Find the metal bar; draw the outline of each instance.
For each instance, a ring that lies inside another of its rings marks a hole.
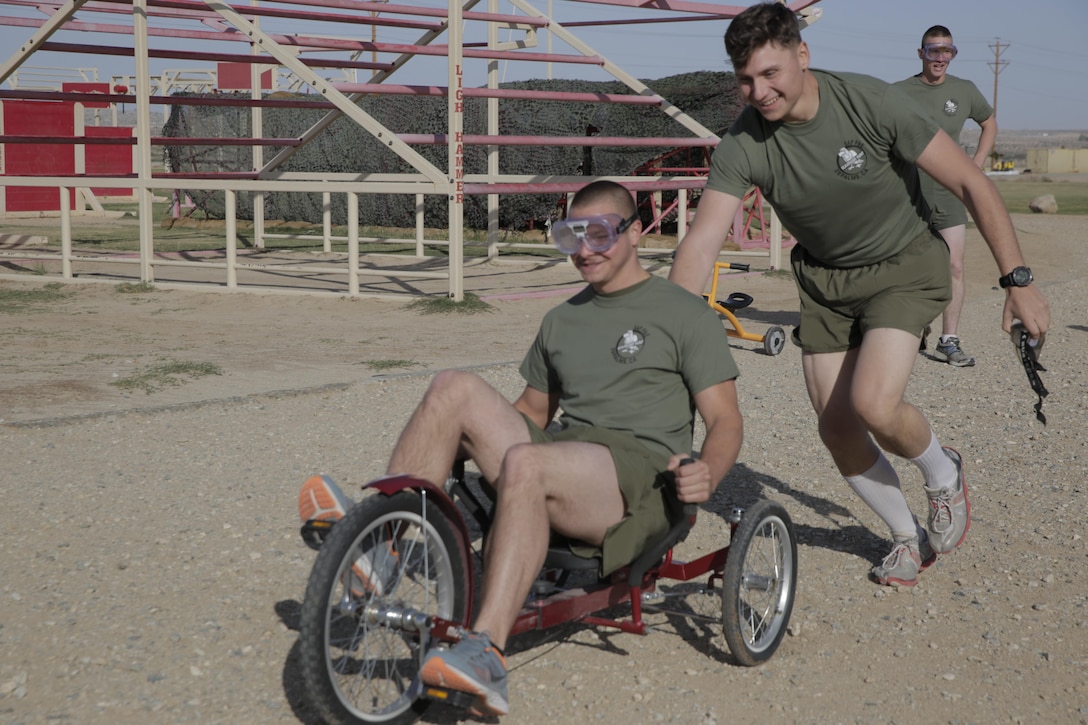
[[[148,82],[137,83],[136,102],[136,138],[135,163],[138,178],[146,184],[152,177],[151,153],[150,88]],[[151,261],[154,249],[153,234],[153,193],[147,186],[133,190],[138,195],[141,271],[141,282],[152,283],[154,279]],[[149,60],[147,55],[148,41],[148,30],[146,0],[133,0],[133,31],[136,77],[142,79],[150,78]]]
[[[464,135],[458,142],[467,145],[533,146],[619,146],[642,147],[712,147],[718,144],[718,138],[668,137],[545,136],[490,135]],[[397,134],[398,138],[406,143],[424,145],[437,145],[448,144],[449,134]]]
[[[219,61],[260,65],[277,65],[274,58],[259,55],[183,50],[149,49],[148,54],[149,58],[176,59],[191,61]],[[43,45],[42,50],[54,52],[79,53],[124,57],[134,56],[134,49],[114,46],[99,46],[84,44],[50,42]],[[299,58],[300,62],[310,67],[321,68],[335,68],[382,69],[390,67],[388,63],[375,63],[367,61],[354,61],[326,58]]]
[[[473,98],[518,99],[575,102],[592,102],[654,106],[660,105],[662,101],[661,96],[650,96],[627,94],[615,94],[504,89],[489,87],[485,88],[466,88],[462,91],[464,96]],[[334,86],[343,92],[364,94],[389,95],[446,96],[449,88],[438,86],[401,85],[362,83],[338,83]]]
[[[226,138],[218,137],[198,138],[157,136],[149,139],[151,146],[288,146],[297,145],[301,142],[296,138]],[[0,134],[0,143],[22,144],[27,143],[33,144],[94,145],[108,145],[127,146],[138,145],[138,139],[134,137],[97,137],[75,136],[68,137],[48,136],[13,136]]]
[[[463,10],[460,0],[448,0],[448,86],[450,91],[447,97],[448,117],[447,127],[449,137],[457,141],[448,145],[447,154],[449,189],[447,193],[448,199],[449,269],[450,273],[449,297],[458,303],[464,299],[463,263],[464,219],[464,146],[460,141],[463,136],[464,121]]]

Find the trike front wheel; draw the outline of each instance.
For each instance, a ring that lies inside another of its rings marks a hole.
[[[365,498],[332,527],[314,563],[301,612],[299,643],[302,672],[308,700],[328,723],[377,723],[401,725],[415,721],[431,701],[419,698],[418,674],[427,641],[426,617],[434,615],[453,622],[465,622],[470,571],[455,531],[437,505],[427,506],[426,498],[415,491],[402,491],[391,496],[375,495]]]
[[[767,661],[775,652],[787,628],[793,605],[797,578],[797,549],[792,523],[784,507],[774,501],[762,500],[744,512],[730,543],[723,577],[722,602],[723,632],[731,652],[742,665],[751,666]]]

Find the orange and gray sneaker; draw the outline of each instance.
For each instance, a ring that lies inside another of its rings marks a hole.
[[[935,488],[923,487],[929,500],[930,508],[927,523],[929,538],[933,550],[940,554],[945,554],[962,544],[970,527],[970,508],[962,458],[958,452],[949,447],[944,447],[944,451],[956,467],[957,475],[955,484],[949,488]]]
[[[425,684],[475,695],[476,699],[469,711],[478,716],[498,716],[507,714],[509,710],[507,691],[507,674],[505,658],[499,649],[492,644],[486,633],[469,632],[450,649],[434,649],[427,656],[420,671],[420,677]]]
[[[897,539],[891,552],[871,572],[874,579],[882,585],[911,587],[917,585],[917,575],[933,564],[937,557],[930,545],[928,537],[920,539],[916,536],[903,539]]]
[[[395,579],[398,557],[390,542],[376,542],[375,546],[358,557],[353,565],[350,588],[355,596],[362,597],[370,594],[382,596]],[[314,520],[338,522],[354,504],[327,475],[314,475],[303,484],[299,497],[299,514],[303,523]]]
[[[329,476],[321,474],[310,477],[305,481],[300,492],[298,501],[300,518],[303,523],[314,520],[326,520],[339,521],[355,503],[346,496]]]

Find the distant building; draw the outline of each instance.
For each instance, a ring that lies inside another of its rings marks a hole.
[[[1026,158],[1026,168],[1035,173],[1069,173],[1088,172],[1088,149],[1046,148],[1028,148]]]

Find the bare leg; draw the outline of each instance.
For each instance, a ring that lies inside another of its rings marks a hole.
[[[544,561],[551,528],[569,537],[597,545],[601,543],[608,528],[621,520],[626,510],[611,455],[606,447],[594,443],[562,442],[542,445],[518,445],[508,451],[496,484],[498,495],[494,523],[488,538],[484,564],[483,601],[473,629],[487,632],[494,645],[502,648]]]
[[[810,398],[818,415],[820,435],[843,475],[852,476],[862,474],[874,464],[877,454],[872,438],[884,449],[899,456],[915,458],[926,449],[931,439],[931,430],[924,416],[903,398],[915,357],[918,338],[904,331],[892,329],[876,329],[866,334],[861,347],[848,353],[804,354],[803,367]]]
[[[944,311],[942,318],[942,334],[947,335],[956,335],[959,321],[965,299],[964,268],[965,246],[965,224],[943,229],[939,232],[949,248],[950,256],[950,266],[952,286],[952,298]]]
[[[530,441],[528,428],[520,414],[501,394],[476,375],[462,371],[447,370],[437,374],[400,436],[389,463],[387,472],[411,474],[440,485],[445,481],[459,450],[463,450],[475,461],[486,478],[495,482],[505,452],[513,445]]]

